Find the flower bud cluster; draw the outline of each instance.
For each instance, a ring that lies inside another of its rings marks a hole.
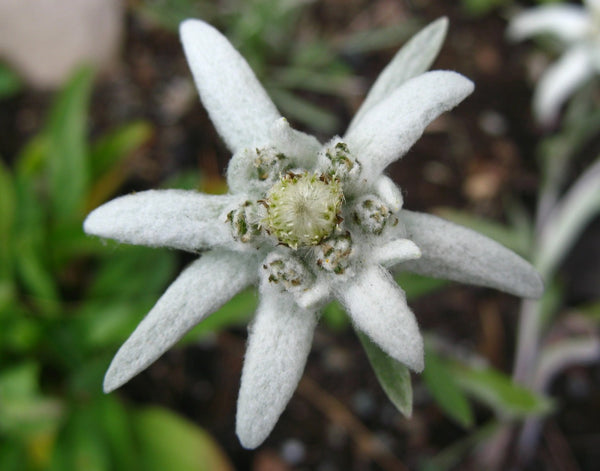
[[[316,263],[318,267],[328,272],[340,275],[345,273],[350,264],[350,257],[352,253],[352,241],[350,233],[346,232],[345,234],[332,237],[315,248],[314,252],[316,257]]]
[[[275,284],[280,284],[286,290],[292,292],[298,292],[307,288],[312,282],[311,275],[302,263],[297,257],[283,253],[275,252],[271,252],[264,261],[262,267],[264,271],[264,275],[269,282]]]
[[[361,166],[351,153],[345,142],[336,136],[318,152],[316,164],[310,165],[314,170],[291,169],[293,159],[271,146],[245,150],[252,153],[253,164],[248,175],[261,185],[263,197],[256,201],[246,201],[227,215],[234,240],[244,243],[250,243],[259,249],[266,239],[280,247],[269,255],[262,266],[266,280],[298,295],[310,291],[315,279],[328,275],[347,275],[353,273],[352,265],[354,258],[361,259],[352,237],[367,237],[380,235],[388,224],[399,223],[393,211],[401,206],[401,196],[393,183],[382,182],[374,190],[376,194],[368,194],[346,202],[344,188],[351,194],[359,182]],[[347,217],[349,224],[343,222]],[[356,243],[363,246],[357,238]]]
[[[352,215],[354,221],[364,232],[379,235],[381,234],[389,221],[393,225],[397,224],[398,220],[379,197],[372,195],[364,195],[355,203]]]
[[[288,164],[285,154],[278,152],[274,147],[264,147],[254,149],[256,155],[253,162],[257,175],[257,179],[260,181],[270,181],[275,182],[283,172],[284,173]]]
[[[261,234],[261,228],[259,222],[259,218],[256,204],[250,201],[246,201],[237,208],[230,211],[227,215],[227,222],[229,222],[231,227],[231,232],[234,240],[246,243],[253,241],[258,236]]]
[[[346,181],[349,179],[356,179],[361,169],[360,163],[352,155],[346,143],[342,141],[338,136],[329,142],[320,152],[318,158],[318,164],[324,170],[326,174],[341,181]]]

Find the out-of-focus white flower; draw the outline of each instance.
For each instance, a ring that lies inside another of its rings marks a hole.
[[[390,267],[498,288],[525,297],[539,297],[543,284],[530,265],[511,251],[476,233],[433,216],[402,210],[402,193],[383,172],[388,165],[406,153],[433,119],[456,105],[474,90],[471,81],[452,71],[425,72],[435,58],[445,36],[447,21],[443,18],[426,27],[401,50],[379,77],[345,135],[320,144],[315,137],[296,131],[282,118],[243,58],[218,31],[200,20],[186,20],[181,27],[182,42],[202,100],[222,138],[233,154],[227,173],[230,194],[217,196],[178,190],[148,191],[120,197],[91,212],[83,226],[88,233],[128,243],[171,247],[203,254],[181,273],[117,353],[105,377],[105,392],[117,388],[153,362],[187,332],[243,288],[258,284],[261,301],[250,329],[238,400],[237,433],[244,447],[255,448],[268,436],[296,387],[305,366],[320,308],[334,297],[342,303],[356,327],[394,359],[419,372],[423,367],[423,345],[418,326],[402,292],[388,271]]]
[[[565,51],[558,61],[545,71],[536,87],[533,104],[534,114],[539,123],[548,124],[555,120],[563,104],[574,92],[579,87],[594,74],[600,72],[600,0],[584,0],[584,6],[569,4],[557,4],[545,5],[526,10],[511,19],[506,33],[510,39],[521,40],[538,35],[547,34],[554,37],[563,44]]]

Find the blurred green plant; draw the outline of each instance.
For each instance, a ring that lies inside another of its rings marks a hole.
[[[138,248],[120,249],[87,237],[82,230],[83,217],[90,208],[111,197],[127,177],[127,159],[151,138],[153,130],[149,123],[137,122],[123,125],[90,142],[88,138],[87,122],[93,79],[92,71],[84,68],[75,75],[56,98],[41,132],[32,138],[13,161],[12,169],[0,160],[0,467],[3,471],[136,470],[159,469],[147,463],[180,463],[178,470],[227,470],[232,468],[211,437],[196,426],[163,409],[140,409],[127,406],[116,395],[103,396],[102,377],[114,352],[156,300],[173,275],[177,261],[173,252]],[[180,441],[191,445],[182,448]],[[198,458],[201,449],[204,459]]]
[[[21,81],[17,74],[10,68],[4,64],[0,63],[0,99],[8,98],[14,95],[20,91],[22,87]]]

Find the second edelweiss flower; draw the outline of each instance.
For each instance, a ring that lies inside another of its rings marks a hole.
[[[555,120],[563,104],[582,84],[600,71],[600,0],[583,0],[584,6],[565,3],[538,6],[524,11],[512,18],[507,31],[508,37],[514,40],[521,40],[545,34],[552,36],[560,42],[565,51],[558,61],[547,69],[541,77],[536,87],[533,104],[533,111],[538,122],[548,124]]]
[[[377,80],[345,135],[320,144],[315,137],[296,131],[282,118],[245,61],[221,34],[203,21],[189,20],[181,25],[182,42],[202,100],[222,138],[233,154],[227,173],[230,194],[218,196],[178,190],[148,191],[120,197],[91,212],[83,226],[88,233],[128,243],[171,247],[203,254],[181,273],[117,353],[105,377],[105,391],[116,389],[153,362],[188,331],[242,289],[253,284],[259,285],[260,303],[249,332],[238,402],[236,430],[242,444],[250,449],[259,445],[269,434],[294,391],[305,366],[320,308],[335,297],[342,303],[357,330],[365,334],[388,355],[416,371],[423,370],[423,343],[416,321],[401,290],[388,271],[390,267],[498,288],[522,296],[540,296],[542,283],[528,263],[500,245],[472,231],[428,215],[403,210],[401,192],[383,172],[388,165],[405,154],[432,120],[461,101],[474,89],[471,81],[449,70],[424,73],[435,59],[445,35],[448,22],[443,18],[426,27],[399,52]]]

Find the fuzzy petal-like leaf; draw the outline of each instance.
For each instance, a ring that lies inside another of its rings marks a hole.
[[[458,73],[447,71],[433,71],[414,77],[395,90],[389,97],[370,109],[361,120],[360,125],[349,130],[345,137],[345,141],[354,155],[358,156],[362,166],[361,178],[373,184],[376,179],[389,164],[403,156],[421,136],[428,124],[445,111],[453,108],[472,92],[474,87],[472,82]]]
[[[529,263],[497,242],[471,230],[431,215],[403,210],[399,216],[401,225],[405,227],[405,236],[413,241],[421,250],[422,254],[421,258],[403,263],[400,268],[423,275],[495,288],[519,296],[530,298],[539,298],[543,291],[543,283],[539,275]]]
[[[371,265],[363,268],[357,276],[348,281],[337,286],[335,294],[348,313],[357,329],[364,333],[384,351],[394,359],[406,365],[416,372],[422,371],[424,354],[422,338],[415,318],[407,304],[404,294],[387,271],[378,265]]]
[[[437,56],[445,39],[448,26],[448,19],[444,17],[431,23],[408,41],[396,54],[379,76],[371,88],[365,100],[355,115],[348,130],[360,125],[362,118],[366,112],[386,98],[397,88],[409,79],[421,74],[427,71]]]
[[[275,122],[271,128],[271,141],[275,147],[293,161],[297,167],[308,168],[313,167],[316,161],[317,153],[321,147],[320,142],[313,136],[293,129],[285,118],[281,118]]]
[[[263,442],[272,430],[295,390],[303,372],[307,357],[311,347],[313,335],[317,320],[316,312],[304,309],[295,304],[291,295],[277,290],[270,286],[264,286],[261,292],[261,299],[254,322],[250,326],[247,350],[245,357],[237,406],[236,431],[242,445],[246,448],[255,448]]]
[[[154,247],[163,246],[194,252],[204,248],[232,243],[231,233],[226,218],[222,213],[226,207],[244,201],[244,196],[218,195],[208,195],[186,190],[150,190],[119,197],[101,206],[90,213],[84,222],[84,229],[86,233],[117,240],[122,243],[150,246]]]
[[[391,267],[399,263],[409,260],[417,259],[421,257],[421,252],[418,246],[412,241],[408,239],[396,239],[377,247],[373,251],[373,260],[378,263],[386,267]]]
[[[257,261],[253,255],[249,255],[218,250],[207,253],[184,270],[168,289],[116,354],[106,374],[104,381],[104,392],[109,392],[119,387],[147,367],[172,346],[189,330],[217,309],[238,292],[255,281],[257,274]]]
[[[233,153],[243,148],[268,142],[270,126],[281,116],[275,106],[243,57],[238,53],[224,36],[213,27],[200,20],[185,20],[180,27],[180,34],[186,56],[202,101],[220,135]]]
[[[382,175],[377,180],[375,184],[375,191],[392,212],[397,212],[402,208],[403,202],[403,197],[401,191],[389,177]]]

